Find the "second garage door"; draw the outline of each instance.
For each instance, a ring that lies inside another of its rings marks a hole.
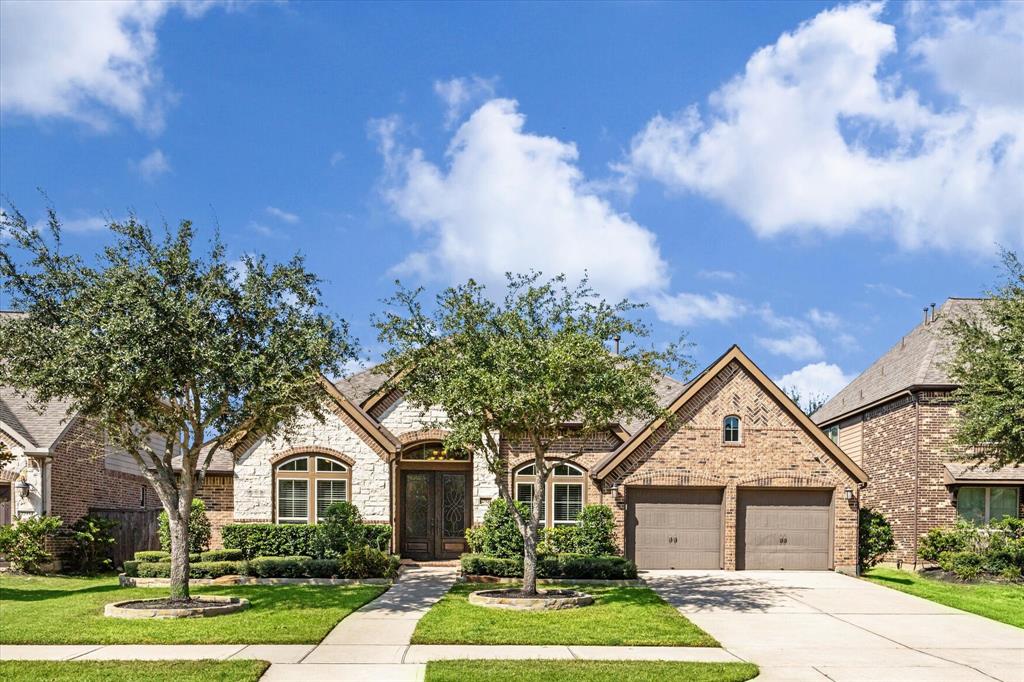
[[[717,569],[721,567],[721,512],[722,490],[681,488],[636,488],[628,490],[627,543],[631,547],[633,559],[641,569]]]
[[[737,568],[753,570],[826,570],[830,568],[831,491],[807,490],[747,490],[739,492],[737,535]]]

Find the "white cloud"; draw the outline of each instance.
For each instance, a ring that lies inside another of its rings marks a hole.
[[[801,331],[781,338],[775,338],[757,337],[758,343],[771,353],[784,356],[794,360],[805,360],[816,359],[824,356],[824,350],[819,342],[813,335]]]
[[[266,224],[255,221],[251,221],[247,224],[249,229],[264,237],[270,237],[275,236],[274,230]]]
[[[835,313],[828,311],[821,311],[816,308],[811,308],[807,314],[808,319],[816,326],[827,329],[833,330],[838,328],[840,324],[840,319]]]
[[[733,281],[737,279],[737,273],[731,271],[721,270],[701,270],[697,272],[697,276],[703,279],[723,281]]]
[[[990,253],[997,243],[1023,243],[1024,235],[1024,105],[1021,96],[1020,44],[1024,30],[1024,3],[1006,3],[980,11],[970,21],[954,15],[931,16],[928,31],[909,46],[954,97],[946,109],[925,105],[915,90],[901,86],[899,75],[884,74],[897,50],[895,27],[880,21],[881,4],[851,4],[826,11],[753,54],[742,73],[710,95],[711,114],[703,116],[694,105],[671,117],[657,116],[634,138],[625,170],[628,176],[651,177],[674,189],[701,193],[730,207],[761,236],[813,231],[835,234],[856,230],[887,234],[907,249],[926,245]],[[959,61],[964,51],[972,53],[969,61]],[[930,4],[919,12],[933,12]]]
[[[337,150],[330,155],[329,162],[332,167],[336,166],[340,163],[345,159],[345,154],[341,150]]]
[[[867,283],[864,288],[869,292],[887,296],[908,299],[914,298],[912,294],[896,286],[883,283]]]
[[[0,66],[4,72],[0,84],[0,107],[6,113],[45,118],[67,118],[83,122],[101,130],[109,127],[113,116],[127,117],[142,129],[157,131],[162,128],[165,108],[175,97],[164,84],[156,58],[158,45],[156,27],[171,7],[180,6],[188,17],[199,17],[210,7],[210,3],[174,3],[134,1],[100,2],[86,0],[64,1],[53,0],[48,2],[0,2]]]
[[[480,106],[456,132],[448,147],[444,168],[429,162],[420,149],[405,150],[396,139],[401,124],[395,116],[373,122],[370,130],[377,136],[388,173],[383,193],[395,212],[431,241],[429,248],[409,254],[396,271],[459,281],[472,277],[487,284],[503,285],[505,273],[537,270],[550,275],[563,273],[575,280],[587,274],[596,290],[609,299],[628,298],[655,303],[655,311],[685,320],[722,319],[723,314],[694,294],[669,294],[667,267],[659,252],[655,235],[591,190],[577,164],[577,147],[555,138],[526,133],[523,129],[525,120],[513,100],[495,99]]]
[[[445,125],[446,129],[451,129],[459,122],[467,109],[475,103],[493,99],[498,78],[486,79],[475,75],[468,77],[456,77],[445,81],[439,80],[434,82],[434,91],[446,106]]]
[[[148,182],[152,182],[160,176],[171,171],[171,165],[161,149],[156,149],[138,162],[135,166],[140,175]]]
[[[73,219],[61,220],[61,228],[65,231],[72,233],[86,233],[103,231],[107,229],[111,221],[110,219],[98,216],[86,216]],[[36,226],[42,226],[41,222]]]
[[[289,224],[295,224],[300,221],[300,217],[297,215],[278,208],[273,206],[268,206],[265,210],[267,214],[268,214],[279,220]]]
[[[805,399],[816,397],[827,399],[834,395],[852,381],[855,376],[845,374],[838,365],[822,362],[816,362],[789,373],[777,379],[776,383],[784,389],[795,389]]]
[[[746,306],[739,300],[732,296],[716,292],[710,295],[705,295],[690,293],[666,294],[654,297],[651,301],[651,306],[660,319],[668,323],[684,326],[703,320],[723,322],[736,318],[746,311]]]

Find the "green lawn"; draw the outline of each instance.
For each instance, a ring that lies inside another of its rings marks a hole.
[[[863,577],[875,583],[936,602],[1019,627],[1024,628],[1024,585],[984,583],[974,584],[949,582],[926,578],[915,573],[880,567],[876,567],[866,572]]]
[[[0,661],[0,679],[9,682],[36,682],[41,679],[50,682],[107,682],[114,680],[133,682],[256,682],[269,665],[265,661],[251,660],[217,661],[209,660],[193,661]]]
[[[468,594],[474,591],[494,588],[487,585],[464,583],[455,585],[447,595],[431,608],[417,626],[412,638],[412,644],[513,644],[536,645],[574,644],[579,645],[612,645],[719,646],[713,638],[692,623],[648,588],[638,587],[583,586],[577,587],[595,597],[595,604],[580,608],[545,612],[527,612],[498,609],[468,604]]]
[[[476,682],[534,682],[538,680],[572,680],[576,682],[742,682],[753,678],[759,673],[756,665],[745,663],[711,663],[648,661],[552,661],[530,660],[521,661],[507,660],[446,660],[428,662],[426,672],[426,682],[462,682],[469,680]]]
[[[115,577],[85,578],[51,577],[0,577],[0,644],[190,644],[250,643],[283,644],[317,643],[343,618],[384,591],[387,587],[376,585],[342,586],[304,586],[292,585],[203,587],[192,590],[197,594],[217,594],[239,596],[250,600],[249,608],[239,613],[211,618],[168,620],[127,620],[104,617],[103,608],[107,603],[130,599],[166,596],[166,590],[151,588],[120,588]]]

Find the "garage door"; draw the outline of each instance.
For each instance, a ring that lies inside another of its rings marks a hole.
[[[737,547],[738,569],[753,569],[826,570],[830,568],[831,491],[769,490],[752,490],[739,492],[737,535]]]
[[[628,491],[627,528],[628,532],[627,543],[632,549],[632,557],[640,569],[681,569],[690,568],[717,569],[721,567],[720,553],[722,516],[721,512],[722,490],[679,488],[635,488]]]

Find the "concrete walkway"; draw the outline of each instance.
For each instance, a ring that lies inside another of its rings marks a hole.
[[[757,681],[818,682],[843,682],[891,680],[958,682],[985,681],[1024,682],[1024,630],[847,576],[829,572],[790,572],[652,571],[641,575],[651,587],[739,658],[759,664],[762,672]]]

